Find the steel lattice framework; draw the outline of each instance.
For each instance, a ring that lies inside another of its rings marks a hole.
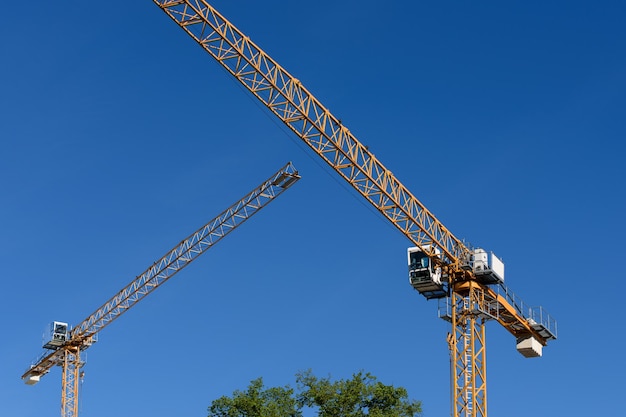
[[[544,346],[550,337],[538,333],[519,306],[510,300],[507,289],[502,296],[486,285],[481,284],[467,267],[472,252],[442,224],[362,143],[305,88],[299,80],[291,75],[225,18],[205,0],[152,0],[178,25],[317,154],[381,213],[415,245],[430,255],[431,260],[442,267],[448,280],[449,302],[464,299],[474,290],[480,293],[480,310],[484,312],[479,318],[466,309],[467,303],[460,303],[455,310],[453,330],[449,336],[452,360],[456,371],[452,384],[454,417],[486,417],[485,349],[484,345],[485,323],[486,319],[495,319],[516,337],[533,336]]]
[[[177,245],[89,316],[71,330],[70,340],[57,350],[47,351],[22,375],[22,379],[44,376],[55,365],[63,366],[61,413],[62,417],[76,417],[78,413],[78,386],[79,370],[82,366],[81,353],[93,344],[96,334],[180,271],[281,194],[301,177],[289,162],[257,187]]]
[[[503,284],[499,284],[502,292],[478,281],[468,264],[472,252],[444,226],[373,154],[294,77],[290,74],[204,0],[152,0],[162,10],[318,155],[381,213],[415,245],[428,254],[433,262],[443,269],[449,295],[446,299],[451,311],[444,317],[452,322],[452,331],[448,336],[453,371],[452,375],[453,417],[486,417],[485,321],[494,319],[519,340],[530,336],[543,345],[556,337],[556,323],[540,309],[538,315],[528,311]],[[178,246],[75,328],[67,345],[56,351],[43,355],[23,377],[43,375],[55,364],[64,365],[64,417],[76,415],[76,382],[81,364],[80,352],[91,345],[97,332],[194,259],[211,245],[199,242],[211,242],[212,232],[194,243],[194,234],[187,244]],[[216,228],[217,241],[236,226],[238,217],[233,215],[232,222]],[[295,179],[282,176],[283,186]]]
[[[61,412],[62,416],[78,416],[78,383],[80,368],[82,367],[83,363],[81,359],[81,346],[67,346],[62,350],[63,356],[61,365],[63,369],[62,378],[62,389]]]
[[[486,394],[485,325],[487,318],[484,314],[477,313],[481,310],[480,288],[472,286],[472,290],[461,293],[454,292],[451,294],[452,314],[451,318],[452,332],[449,336],[449,345],[452,361],[452,391],[454,400],[453,405],[453,416],[465,416],[486,417]]]
[[[442,252],[446,266],[456,266],[460,260],[467,259],[469,252],[465,245],[450,232],[366,147],[298,81],[204,0],[152,0],[201,46],[263,103],[268,109],[278,117],[326,162],[418,247],[435,247]]]

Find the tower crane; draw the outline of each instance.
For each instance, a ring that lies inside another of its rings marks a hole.
[[[527,357],[539,357],[547,342],[556,338],[556,322],[541,307],[529,308],[504,285],[504,264],[495,255],[480,248],[472,248],[453,235],[341,122],[294,77],[284,69],[205,0],[152,0],[157,5],[229,73],[234,77],[364,198],[409,239],[413,246],[408,249],[410,284],[427,299],[440,299],[440,317],[450,321],[452,326],[448,339],[453,371],[451,376],[452,412],[453,417],[487,417],[485,342],[485,322],[494,319],[515,337],[518,351]]]
[[[119,292],[72,329],[64,322],[53,322],[50,327],[50,333],[44,344],[44,351],[21,377],[27,385],[35,385],[55,365],[62,366],[62,390],[61,417],[76,417],[78,413],[78,381],[81,369],[84,364],[83,352],[95,342],[100,331],[205,252],[240,225],[280,195],[300,178],[293,165],[288,163],[253,190],[178,244],[131,282]]]

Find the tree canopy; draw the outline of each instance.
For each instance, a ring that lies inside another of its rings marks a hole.
[[[317,378],[310,370],[296,374],[297,391],[289,386],[265,388],[261,377],[253,380],[246,391],[237,390],[230,396],[224,396],[213,401],[209,408],[209,417],[303,417],[303,410],[311,410],[319,417],[416,417],[422,415],[421,402],[409,399],[406,389],[383,384],[374,376],[369,373],[358,372],[349,379],[333,381],[329,378]]]
[[[252,381],[246,391],[235,391],[231,397],[224,396],[213,401],[209,409],[209,417],[298,417],[302,416],[294,394],[294,390],[288,387],[276,387],[265,389],[261,377]]]

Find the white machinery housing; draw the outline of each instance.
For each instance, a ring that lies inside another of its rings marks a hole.
[[[409,274],[409,281],[413,288],[428,299],[437,298],[441,298],[447,296],[447,292],[443,284],[441,268],[432,262],[431,255],[425,252],[418,247],[412,247],[407,250]],[[432,249],[429,245],[424,247],[424,251],[433,251],[436,257],[441,253],[436,247]]]
[[[504,282],[504,263],[496,256],[491,252],[487,252],[482,249],[478,248],[473,250],[470,261],[470,266],[474,273],[478,281],[484,284],[496,284]]]
[[[518,339],[516,347],[518,351],[526,358],[541,357],[542,355],[542,346],[540,342],[532,336],[529,337]]]
[[[59,322],[55,321],[49,324],[48,330],[46,334],[44,334],[44,341],[43,348],[55,350],[64,345],[69,339],[69,327],[67,323]]]

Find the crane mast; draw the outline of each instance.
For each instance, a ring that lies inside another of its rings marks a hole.
[[[414,288],[427,298],[443,300],[443,313],[440,305],[440,316],[452,323],[452,331],[447,337],[453,364],[451,387],[453,399],[452,412],[453,417],[486,417],[485,321],[496,320],[516,338],[518,350],[527,357],[540,356],[542,347],[550,340],[556,338],[556,322],[541,309],[527,309],[513,297],[503,281],[503,276],[486,274],[478,266],[488,265],[489,255],[481,249],[471,249],[452,234],[353,134],[294,77],[284,69],[205,0],[152,0],[164,12],[318,155],[415,245],[413,260],[424,259],[425,267],[410,266],[410,281]]]
[[[289,162],[257,187],[182,241],[110,299],[70,331],[65,323],[54,322],[52,328],[52,337],[44,346],[47,350],[36,360],[22,376],[26,384],[34,385],[57,364],[63,368],[61,412],[62,417],[74,417],[78,415],[78,383],[80,370],[83,365],[82,352],[95,342],[98,332],[108,325],[180,271],[281,194],[300,178],[293,165]]]

